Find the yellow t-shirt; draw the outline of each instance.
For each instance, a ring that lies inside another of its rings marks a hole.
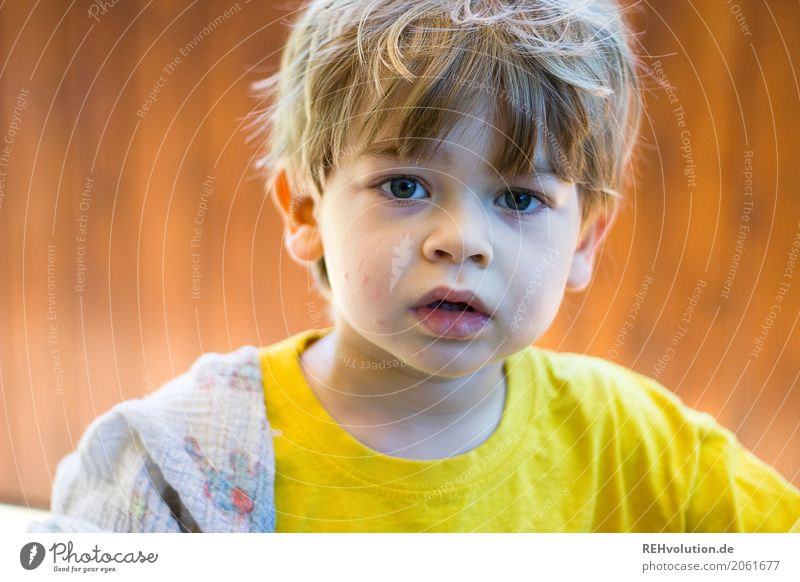
[[[298,354],[332,328],[319,330],[308,330],[261,349],[267,415],[273,429],[276,459],[275,495],[276,530],[280,532],[707,532],[786,532],[800,521],[800,491],[747,450],[709,415],[687,408],[676,395],[649,378],[599,358],[530,347],[505,359],[507,391],[503,416],[493,435],[465,454],[438,460],[413,460],[385,455],[368,447],[340,427],[320,403],[304,378]]]

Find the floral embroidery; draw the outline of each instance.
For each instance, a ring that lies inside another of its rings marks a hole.
[[[198,373],[200,382],[204,388],[211,389],[217,384],[221,383],[236,390],[261,392],[262,388],[262,384],[261,371],[259,366],[252,363],[248,363],[241,365],[231,365],[226,363],[216,362],[208,362]]]
[[[254,501],[252,493],[256,488],[259,465],[257,461],[252,467],[248,455],[239,449],[232,450],[229,454],[229,462],[231,470],[223,473],[213,466],[194,437],[186,437],[184,441],[186,450],[196,461],[205,477],[204,494],[209,499],[219,508],[229,512],[234,512],[240,517],[250,514],[254,508]]]
[[[147,513],[147,501],[146,496],[142,494],[139,490],[134,490],[131,499],[131,503],[129,507],[129,516],[133,524],[142,524]]]

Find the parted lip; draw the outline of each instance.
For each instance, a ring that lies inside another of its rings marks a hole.
[[[415,309],[425,307],[434,302],[445,301],[456,303],[465,303],[477,311],[491,318],[491,311],[476,294],[478,293],[467,290],[456,290],[445,287],[437,287],[423,295],[414,306]]]

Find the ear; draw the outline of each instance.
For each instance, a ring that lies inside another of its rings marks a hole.
[[[567,288],[574,291],[581,291],[587,287],[593,273],[595,257],[600,243],[608,233],[617,215],[617,206],[613,204],[606,204],[587,218],[582,228],[579,236],[578,245],[575,251],[567,280]]]
[[[284,244],[292,259],[301,264],[311,262],[315,262],[324,256],[321,233],[317,220],[319,207],[314,196],[293,191],[286,169],[281,169],[275,179],[272,195],[272,199],[284,222]]]

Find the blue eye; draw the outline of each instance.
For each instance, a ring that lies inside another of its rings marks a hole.
[[[378,185],[379,190],[389,198],[391,203],[403,205],[425,198],[428,194],[425,188],[418,179],[406,176],[395,176],[385,180]],[[536,214],[539,209],[547,204],[536,193],[524,191],[515,191],[509,190],[499,196],[496,200],[502,199],[506,208],[514,214],[520,216],[531,217]]]
[[[500,196],[507,205],[508,208],[513,211],[520,214],[530,214],[533,212],[525,212],[533,205],[534,212],[538,207],[543,205],[543,202],[537,198],[534,194],[522,191],[507,191],[505,194]]]
[[[411,199],[415,192],[420,191],[424,192],[424,189],[418,180],[406,177],[394,177],[379,184],[382,191],[395,197],[399,200],[407,200]],[[390,184],[389,191],[387,191],[382,187],[387,184]]]

